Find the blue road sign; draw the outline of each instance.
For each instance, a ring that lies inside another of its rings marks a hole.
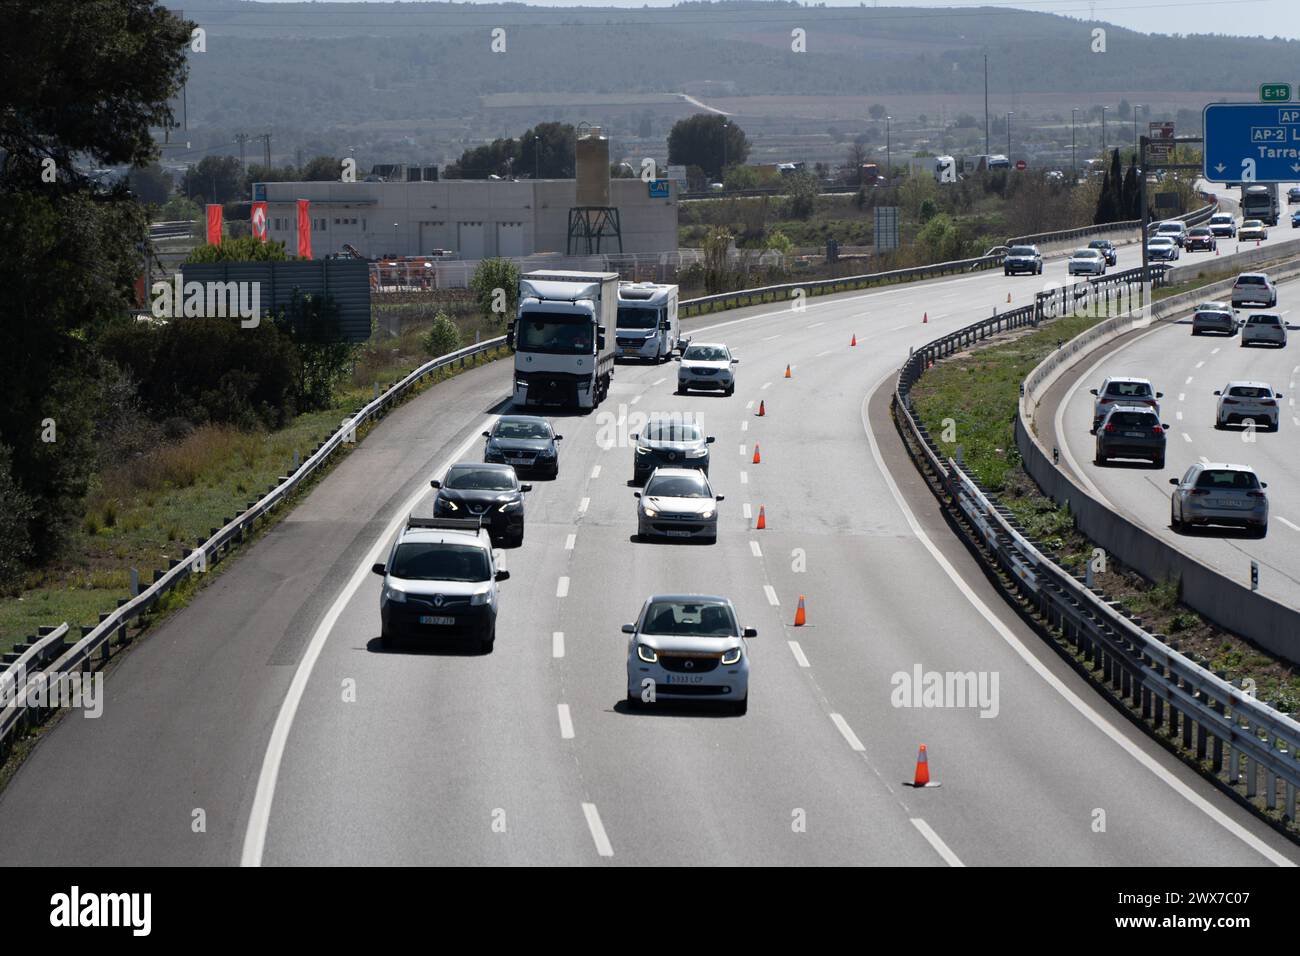
[[[1250,104],[1209,104],[1203,110],[1204,148],[1203,177],[1210,182],[1285,182],[1300,181],[1300,105]]]
[[[649,192],[649,198],[670,198],[670,180],[666,179],[648,180]]]

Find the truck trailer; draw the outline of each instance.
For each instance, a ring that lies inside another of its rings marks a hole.
[[[1241,209],[1243,220],[1258,219],[1271,227],[1277,226],[1280,218],[1280,203],[1278,193],[1278,185],[1274,183],[1246,185],[1242,192]]]
[[[515,350],[513,400],[516,406],[558,406],[592,410],[607,396],[614,369],[619,277],[617,273],[534,271],[520,276],[517,319],[507,331],[507,342]]]

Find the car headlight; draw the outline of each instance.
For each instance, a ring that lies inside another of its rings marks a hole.
[[[470,596],[470,606],[481,606],[487,604],[490,593],[489,589],[484,589],[483,591],[477,592]]]
[[[637,446],[635,450],[637,456],[649,454],[650,450],[649,448],[641,446]]]
[[[527,387],[528,383],[526,380],[516,378],[514,383],[516,387],[521,388]]]
[[[712,519],[715,514],[715,510],[709,510],[702,513],[701,517],[706,520]]]
[[[505,502],[500,507],[500,511],[510,511],[518,509],[522,506],[522,502],[519,498],[514,500]]]
[[[658,514],[657,510],[643,504],[642,509],[644,515],[651,518],[656,517]]]
[[[446,499],[439,499],[437,503],[438,507],[454,512],[459,510],[458,505],[453,501]]]
[[[386,585],[383,592],[383,599],[388,602],[399,603],[405,603],[407,599],[406,593],[402,591]]]
[[[744,649],[740,645],[734,648],[725,652],[721,659],[721,663],[725,665],[733,665],[739,663]]]
[[[686,458],[700,458],[708,456],[708,447],[703,447],[698,449],[688,449],[686,452]]]
[[[537,458],[545,459],[554,458],[556,454],[556,450],[553,448],[544,448],[538,452]]]
[[[642,644],[637,644],[637,652],[638,658],[644,662],[653,663],[657,663],[657,654],[654,649]]]

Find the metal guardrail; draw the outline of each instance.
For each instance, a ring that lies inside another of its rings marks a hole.
[[[1078,227],[1073,229],[1056,231],[1009,238],[1004,242],[1006,246],[1046,243],[1106,234],[1115,232],[1140,231],[1142,220],[1133,220]]]
[[[978,537],[978,544],[1003,572],[1018,595],[1069,642],[1094,671],[1156,731],[1167,728],[1167,739],[1252,803],[1262,797],[1265,810],[1276,811],[1281,796],[1286,820],[1296,822],[1296,793],[1300,783],[1300,724],[1218,676],[1141,627],[1141,623],[1044,555],[1014,523],[1008,510],[997,505],[957,461],[944,458],[916,414],[909,391],[929,366],[954,351],[1006,328],[1035,325],[1048,316],[1044,306],[1059,293],[1049,293],[1033,305],[989,319],[941,337],[913,352],[899,372],[892,403],[901,431]],[[1123,273],[1109,279],[1116,286]]]
[[[235,544],[241,541],[256,522],[287,498],[345,444],[354,441],[356,429],[386,412],[397,400],[426,377],[439,370],[459,364],[463,369],[468,359],[493,350],[505,343],[504,335],[431,359],[358,409],[289,474],[282,476],[260,499],[248,502],[247,508],[218,528],[212,528],[207,539],[196,542],[194,549],[180,559],[172,559],[168,571],[155,571],[153,583],[129,599],[122,599],[114,612],[101,614],[98,626],[81,628],[81,635],[71,647],[64,646],[68,628],[66,624],[42,637],[34,647],[0,671],[0,688],[4,688],[4,676],[16,673],[21,660],[26,670],[34,662],[42,665],[26,679],[27,686],[42,678],[52,683],[75,671],[90,671],[96,651],[107,661],[114,633],[124,640],[128,623],[155,605],[162,597],[196,573],[202,573]],[[0,697],[0,701],[9,705],[0,710],[0,755],[4,754],[14,729],[23,725],[26,709],[17,707],[10,699]]]

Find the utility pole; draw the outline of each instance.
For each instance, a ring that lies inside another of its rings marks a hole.
[[[1134,129],[1134,164],[1137,165],[1138,153],[1138,110],[1143,107],[1143,104],[1134,104],[1132,109]]]
[[[1104,105],[1101,108],[1101,150],[1103,162],[1106,162],[1106,142],[1105,119],[1108,107]]]
[[[985,117],[985,155],[990,154],[990,129],[988,97],[988,57],[987,52],[984,55],[984,95]]]
[[[250,138],[249,134],[241,132],[236,134],[236,139],[239,146],[239,150],[241,167],[246,174],[247,171],[247,164],[245,156],[245,147],[247,142]]]
[[[1077,184],[1078,180],[1077,171],[1076,136],[1076,116],[1079,108],[1071,108],[1071,121],[1072,143],[1071,149],[1072,157],[1072,186]]]
[[[1011,159],[1011,122],[1014,112],[1009,110],[1007,113],[1007,158],[1009,162]]]
[[[891,149],[892,145],[891,132],[891,128],[892,116],[886,116],[887,128],[887,162],[886,175],[887,183],[892,181],[892,172]]]

